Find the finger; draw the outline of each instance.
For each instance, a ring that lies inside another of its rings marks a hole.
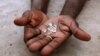
[[[45,35],[41,35],[43,34],[40,35],[36,37],[33,37],[33,38],[27,41],[27,45],[28,47],[33,43],[36,41],[37,41],[45,37]]]
[[[41,31],[39,29],[35,29],[33,28],[29,25],[25,26],[24,38],[25,42],[26,42],[35,36],[41,34]]]
[[[47,19],[47,17],[43,12],[39,11],[27,11],[23,13],[22,17],[14,20],[14,23],[19,26],[23,26],[29,24],[27,23],[31,23],[33,27],[37,26],[38,25],[45,19]]]
[[[30,51],[34,52],[39,50],[51,41],[51,39],[47,37],[45,37],[41,39],[37,41],[36,41],[29,46]]]
[[[81,29],[75,24],[77,23],[72,22],[70,26],[70,28],[75,37],[81,40],[85,41],[89,41],[91,38],[91,36],[87,33]]]
[[[14,20],[14,24],[18,25],[19,26],[23,26],[28,24],[29,22],[29,21],[26,17],[22,17]]]
[[[47,45],[41,50],[41,54],[44,56],[48,56],[49,55],[57,48],[69,37],[69,32],[66,36],[60,32],[55,33],[55,37],[54,35],[55,39],[54,39]]]

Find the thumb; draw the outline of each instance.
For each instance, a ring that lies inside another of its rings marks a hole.
[[[14,24],[19,26],[23,26],[27,25],[30,21],[25,17],[22,17],[14,20]]]
[[[38,25],[39,24],[40,24],[43,19],[43,13],[39,11],[25,11],[22,16],[22,17],[14,20],[14,23],[19,26],[24,26],[30,23],[34,26]]]
[[[14,24],[19,26],[23,26],[27,25],[30,21],[28,18],[31,16],[32,12],[31,10],[29,10],[25,11],[22,15],[23,16],[14,20]]]
[[[74,22],[72,22],[70,26],[70,29],[74,36],[79,39],[85,41],[89,41],[91,38],[91,36],[87,33],[78,27],[76,23]]]

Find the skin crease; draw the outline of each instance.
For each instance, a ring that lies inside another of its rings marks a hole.
[[[48,18],[43,12],[39,11],[28,11],[24,13],[22,17],[17,19],[14,21],[16,25],[23,26],[25,26],[25,31],[24,36],[25,34],[24,39],[26,44],[30,51],[33,52],[40,50],[40,51],[42,55],[43,56],[48,56],[56,49],[66,40],[70,37],[69,36],[73,34],[75,37],[81,40],[88,41],[90,40],[90,35],[85,32],[81,29],[80,29],[75,20],[77,15],[78,15],[83,6],[86,0],[84,0],[84,2],[79,0],[68,0],[65,5],[60,16],[58,16],[52,19],[48,19]],[[42,29],[45,29],[46,28],[46,24],[47,26],[50,22],[53,23],[57,24],[58,26],[57,32],[51,35],[51,36],[55,38],[51,41],[49,37],[46,36],[48,32],[44,33],[43,34]],[[77,6],[74,6],[75,5]],[[81,6],[78,6],[79,5]]]
[[[38,11],[36,10],[43,11],[41,12],[46,14],[47,12],[47,7],[49,3],[50,0],[31,0],[31,11]],[[33,34],[32,30],[33,31],[35,32],[35,28],[34,30],[30,24],[29,25],[25,25],[24,30],[24,40],[26,44],[26,40],[29,40],[25,38],[29,38],[30,40],[30,38]],[[44,22],[47,21],[48,18],[44,18],[43,20],[39,19],[39,20],[43,21],[41,22],[40,23],[40,25]],[[26,14],[25,17],[26,17],[27,14],[29,16],[27,13],[23,13]],[[43,16],[48,17],[46,15]],[[34,34],[35,36],[35,33]],[[39,34],[39,33],[38,32],[38,34]],[[38,23],[38,24],[39,24],[39,23]]]
[[[48,18],[43,12],[39,11],[33,11],[35,12],[31,11],[27,10],[29,11],[24,12],[22,16],[22,17],[15,19],[14,22],[17,26],[25,26],[25,29],[24,36],[25,34],[24,38],[25,37],[24,41],[26,42],[27,40],[31,39],[32,36],[36,34],[39,34],[40,32],[40,30],[39,29],[35,29],[38,27],[44,23],[44,22],[48,20]],[[38,31],[38,32],[37,33],[37,31]],[[26,40],[26,38],[27,38],[27,39]]]
[[[47,56],[48,55],[57,48],[67,39],[68,39],[71,34],[74,34],[72,35],[77,36],[75,37],[81,40],[88,41],[90,40],[90,35],[85,32],[78,27],[76,23],[73,19],[72,17],[68,16],[60,15],[62,16],[59,16],[55,18],[48,20],[44,23],[41,25],[36,26],[38,27],[34,27],[30,29],[30,33],[33,35],[30,35],[29,32],[26,34],[29,34],[28,37],[24,38],[26,39],[26,43],[30,51],[33,52],[37,51],[42,48],[41,53],[43,56]],[[45,35],[45,34],[49,32],[44,33],[40,31],[43,31],[41,30],[46,28],[46,24],[47,26],[50,22],[58,25],[58,29],[57,32],[52,35],[54,37],[55,37],[51,42],[50,38]],[[38,20],[42,18],[37,18]],[[47,17],[46,18],[47,20]],[[34,20],[35,22],[35,19]],[[35,34],[36,33],[38,34]]]

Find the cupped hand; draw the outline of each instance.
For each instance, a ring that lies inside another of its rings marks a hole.
[[[44,22],[43,24],[38,27],[38,29],[39,29],[41,33],[35,36],[32,36],[34,37],[27,42],[27,46],[29,47],[30,51],[34,52],[40,50],[41,54],[44,56],[48,56],[56,49],[66,40],[70,37],[69,36],[73,34],[75,37],[81,40],[85,41],[89,41],[90,39],[90,35],[86,33],[86,32],[79,28],[79,27],[75,20],[72,20],[74,19],[69,16],[65,16],[61,15],[62,16],[59,16],[55,18],[50,19]],[[47,31],[48,27],[48,26],[51,22],[52,23],[56,25],[57,25],[57,31],[55,32],[50,33],[50,31]]]
[[[27,10],[29,11],[25,11],[22,16],[22,17],[15,19],[14,22],[17,26],[24,26],[24,40],[26,44],[27,42],[27,41],[31,39],[32,37],[33,39],[33,36],[40,34],[39,26],[43,24],[44,22],[48,20],[48,18],[43,12],[39,11],[35,11]]]

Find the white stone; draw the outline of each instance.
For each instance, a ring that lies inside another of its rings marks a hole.
[[[56,32],[57,30],[57,25],[52,23],[49,23],[47,27],[48,31],[52,32]]]
[[[0,0],[0,56],[40,56],[39,54],[37,55],[33,53],[31,54],[28,50],[25,44],[24,43],[23,39],[24,35],[23,34],[24,32],[23,27],[16,26],[13,24],[13,20],[16,18],[20,17],[24,11],[28,10],[30,7],[30,0]],[[100,56],[100,11],[99,13],[100,9],[100,0],[88,0],[88,3],[87,1],[86,5],[80,14],[80,15],[77,20],[81,28],[83,29],[90,34],[92,38],[91,41],[87,42],[81,41],[72,36],[72,37],[67,40],[61,47],[62,48],[57,49],[55,52],[52,56]],[[53,17],[58,16],[60,12],[62,7],[63,7],[63,4],[65,0],[51,0],[51,2],[48,9],[48,14],[50,18]],[[35,55],[32,55],[33,54]]]

